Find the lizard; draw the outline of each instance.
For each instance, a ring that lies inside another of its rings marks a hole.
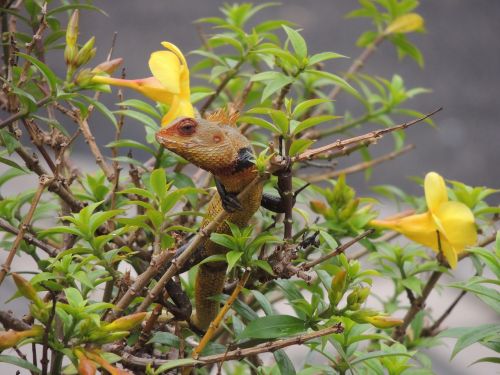
[[[214,232],[228,234],[230,230],[227,221],[244,228],[261,205],[275,212],[283,212],[281,202],[283,198],[263,193],[263,183],[256,185],[244,201],[240,202],[236,197],[258,174],[254,161],[254,151],[250,142],[235,126],[238,113],[229,113],[223,109],[209,115],[206,119],[186,117],[180,117],[160,129],[156,134],[156,139],[160,145],[185,159],[196,166],[213,174],[217,191],[207,205],[206,214],[201,224],[202,229],[222,210],[229,212],[227,220],[219,225]],[[209,262],[200,265],[195,282],[195,304],[196,310],[190,322],[199,330],[205,331],[218,312],[220,304],[211,298],[222,292],[225,280],[227,264],[223,262]],[[200,245],[201,259],[212,255],[227,253],[226,248],[207,239]]]

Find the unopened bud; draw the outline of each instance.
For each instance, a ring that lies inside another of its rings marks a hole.
[[[122,63],[123,62],[123,58],[118,58],[108,61],[106,61],[98,65],[93,69],[92,70],[93,73],[106,73],[111,75]]]
[[[317,200],[313,200],[311,201],[310,202],[310,207],[312,211],[319,214],[324,215],[328,212],[328,208],[326,204],[324,202]]]
[[[350,307],[355,304],[358,303],[358,290],[356,287],[347,297],[347,303],[349,307]]]
[[[358,292],[358,303],[362,304],[363,303],[365,302],[368,297],[370,293],[370,287],[362,287],[364,288],[360,288]]]
[[[331,304],[335,306],[339,303],[343,296],[346,283],[346,276],[347,274],[345,270],[340,270],[334,277],[332,280],[331,285],[331,290],[329,294]]]
[[[103,331],[104,330],[108,332],[119,331],[130,331],[142,322],[146,316],[148,312],[140,312],[123,317],[119,318],[103,327]]]
[[[68,66],[76,66],[76,60],[78,53],[78,49],[76,45],[71,45],[67,44],[65,48],[64,55],[64,57],[65,61]]]
[[[342,220],[348,220],[355,212],[359,204],[359,199],[354,199],[349,201],[348,201],[345,207],[341,211],[339,215],[339,219]]]
[[[76,57],[76,66],[79,67],[85,64],[91,60],[95,55],[96,51],[96,48],[94,48],[95,42],[95,37],[91,37],[82,47],[78,53]]]
[[[374,316],[366,317],[365,320],[367,322],[378,328],[392,328],[401,325],[403,322],[403,320],[394,318],[390,316],[376,315]]]
[[[35,303],[39,307],[43,307],[43,302],[37,294],[35,289],[32,284],[17,273],[12,273],[12,276],[19,292],[26,298],[30,300]]]
[[[93,361],[85,357],[83,357],[79,360],[78,367],[78,374],[81,375],[95,375],[96,373],[97,368]]]
[[[75,82],[78,86],[82,87],[86,86],[91,83],[92,79],[92,78],[96,75],[89,70],[91,69],[83,69],[76,75]]]
[[[20,331],[10,330],[4,332],[0,332],[0,350],[4,350],[4,349],[12,347],[16,345],[23,339],[29,337],[34,337],[41,336],[44,331],[43,327],[39,326],[33,326],[32,328],[24,331]]]
[[[72,14],[68,23],[66,33],[66,45],[76,47],[78,37],[79,23],[79,10],[75,10]]]

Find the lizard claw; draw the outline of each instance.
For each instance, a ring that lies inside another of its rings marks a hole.
[[[224,210],[230,213],[240,210],[244,209],[243,208],[237,197],[237,194],[227,192],[223,195],[221,195],[221,200]]]

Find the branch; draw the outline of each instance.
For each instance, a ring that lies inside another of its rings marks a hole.
[[[28,212],[23,220],[15,239],[11,249],[5,261],[0,270],[0,285],[1,285],[6,275],[10,270],[11,265],[18,248],[31,221],[44,190],[47,185],[49,184],[50,180],[47,176],[41,176],[39,180],[39,185],[37,190],[32,200],[31,205]]]
[[[306,271],[317,265],[342,253],[347,249],[353,245],[374,232],[373,228],[365,231],[344,244],[337,247],[334,251],[319,258],[315,260],[302,264],[301,268]]]
[[[399,130],[403,130],[415,124],[419,123],[438,112],[442,110],[442,106],[420,118],[388,128],[379,129],[362,135],[346,139],[347,140],[338,140],[334,142],[318,148],[308,150],[297,156],[292,158],[292,162],[299,162],[305,160],[310,160],[316,156],[334,149],[342,150],[349,145],[356,144],[367,141],[372,141],[381,138],[386,134]]]
[[[312,174],[298,177],[310,183],[322,181],[327,180],[325,179],[335,178],[343,174],[346,175],[356,173],[362,171],[389,160],[391,160],[401,155],[410,151],[416,147],[410,144],[401,149],[385,154],[377,158],[364,162],[359,163],[349,167],[342,169],[325,173],[317,174]]]
[[[37,238],[33,234],[29,233],[24,233],[23,238],[27,243],[35,246],[46,252],[50,257],[55,257],[58,253],[59,250],[55,247]],[[16,235],[20,232],[19,229],[13,226],[4,219],[0,217],[0,228],[9,233]]]
[[[262,343],[250,348],[242,349],[237,349],[219,354],[202,357],[198,358],[198,362],[203,365],[207,365],[224,361],[235,360],[240,360],[246,357],[268,352],[272,352],[293,345],[300,345],[308,341],[332,334],[342,333],[344,329],[342,325],[339,323],[336,325],[303,335],[295,337]],[[121,353],[122,361],[124,363],[136,366],[145,367],[149,365],[156,367],[171,362],[168,360],[146,358],[142,358],[126,353]]]

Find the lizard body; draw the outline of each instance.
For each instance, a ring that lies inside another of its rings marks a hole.
[[[249,183],[257,176],[257,171],[253,161],[253,149],[248,139],[238,131],[237,127],[231,126],[232,118],[223,112],[218,112],[209,119],[180,118],[160,130],[156,136],[158,142],[163,146],[186,159],[193,164],[213,174],[220,185],[217,192],[208,204],[206,215],[201,224],[201,228],[205,227],[218,213],[225,209],[224,197],[235,197]],[[195,326],[203,330],[207,329],[210,323],[216,317],[220,304],[210,298],[222,292],[224,284],[227,265],[223,262],[210,262],[201,265],[197,274],[195,288],[195,299],[196,313],[192,320]],[[246,226],[251,218],[261,205],[263,185],[259,183],[244,202],[237,202],[238,209],[229,211],[227,221],[241,227]],[[201,246],[202,258],[227,252],[226,248],[207,239]],[[216,229],[217,233],[230,233],[229,227],[225,221]]]

